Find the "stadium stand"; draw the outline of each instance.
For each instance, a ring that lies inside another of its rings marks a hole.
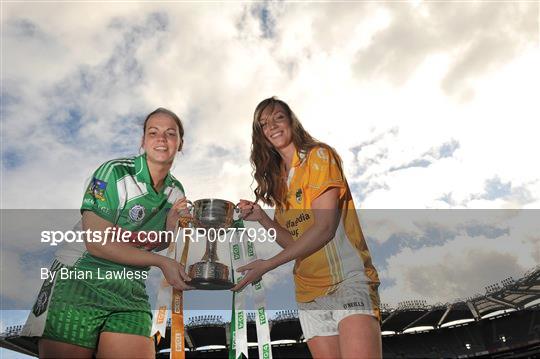
[[[516,281],[509,278],[485,288],[485,295],[478,294],[472,297],[443,304],[427,305],[425,301],[415,300],[402,301],[396,308],[382,307],[383,353],[385,358],[439,358],[443,357],[464,358],[531,358],[540,356],[540,265]],[[187,358],[228,358],[229,329],[230,323],[224,322],[220,316],[202,316],[190,318],[187,322],[185,340]],[[270,322],[271,329],[272,349],[274,358],[309,358],[310,354],[302,334],[297,311],[279,311]],[[19,335],[22,325],[8,327],[0,336],[0,347],[37,357],[37,346],[35,341]],[[253,313],[248,313],[248,326],[249,358],[259,358],[256,344],[256,332]],[[168,358],[170,327],[169,322],[166,335],[156,347],[156,358]]]

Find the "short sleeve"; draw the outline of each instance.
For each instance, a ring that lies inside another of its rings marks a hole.
[[[118,194],[116,186],[116,174],[113,167],[107,162],[99,167],[93,174],[84,194],[81,209],[81,213],[86,210],[92,211],[93,212],[100,217],[114,224],[119,204]]]
[[[180,199],[185,198],[185,194],[184,189],[180,182],[173,178],[172,186],[168,188],[166,193],[167,197],[168,207],[172,206],[176,201]]]
[[[309,174],[308,186],[307,190],[312,201],[318,197],[323,193],[330,188],[340,188],[340,198],[345,195],[347,188],[341,167],[334,153],[328,149],[323,147],[317,147],[311,151],[308,158]]]

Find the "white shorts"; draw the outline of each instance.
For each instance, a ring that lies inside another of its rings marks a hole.
[[[327,336],[338,335],[338,325],[341,320],[351,315],[357,314],[372,315],[380,321],[380,302],[377,289],[380,283],[373,283],[361,281],[356,277],[351,277],[340,283],[335,291],[325,296],[319,297],[310,302],[304,303],[297,303],[299,311],[299,317],[305,340],[311,339],[316,336]]]

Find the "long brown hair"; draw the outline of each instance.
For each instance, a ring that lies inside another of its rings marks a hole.
[[[263,203],[280,208],[288,207],[286,201],[287,185],[286,180],[285,165],[279,153],[266,138],[260,123],[262,113],[268,107],[272,113],[275,106],[279,104],[284,110],[290,122],[292,135],[292,141],[298,152],[307,155],[312,148],[319,146],[327,148],[335,157],[341,169],[341,159],[335,150],[326,144],[319,141],[313,137],[305,130],[295,114],[285,102],[275,97],[271,97],[260,102],[255,109],[252,127],[252,144],[250,160],[253,168],[253,176],[257,184],[254,193],[257,201],[261,200]]]

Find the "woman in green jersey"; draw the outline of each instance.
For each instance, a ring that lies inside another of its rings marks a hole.
[[[154,343],[150,336],[152,316],[144,282],[150,266],[159,267],[169,284],[180,290],[191,289],[186,283],[189,279],[181,265],[173,259],[151,252],[167,245],[168,239],[163,230],[173,231],[181,215],[187,215],[184,188],[169,172],[178,151],[182,150],[184,130],[181,122],[177,115],[167,109],[159,108],[148,115],[144,123],[141,147],[145,152],[137,157],[112,160],[105,163],[96,170],[84,196],[81,208],[83,232],[89,230],[93,240],[85,243],[65,245],[57,254],[51,270],[50,280],[46,280],[24,328],[22,335],[39,337],[39,355],[43,358],[85,358],[98,357],[155,358]],[[130,243],[111,241],[112,233],[126,233]]]

